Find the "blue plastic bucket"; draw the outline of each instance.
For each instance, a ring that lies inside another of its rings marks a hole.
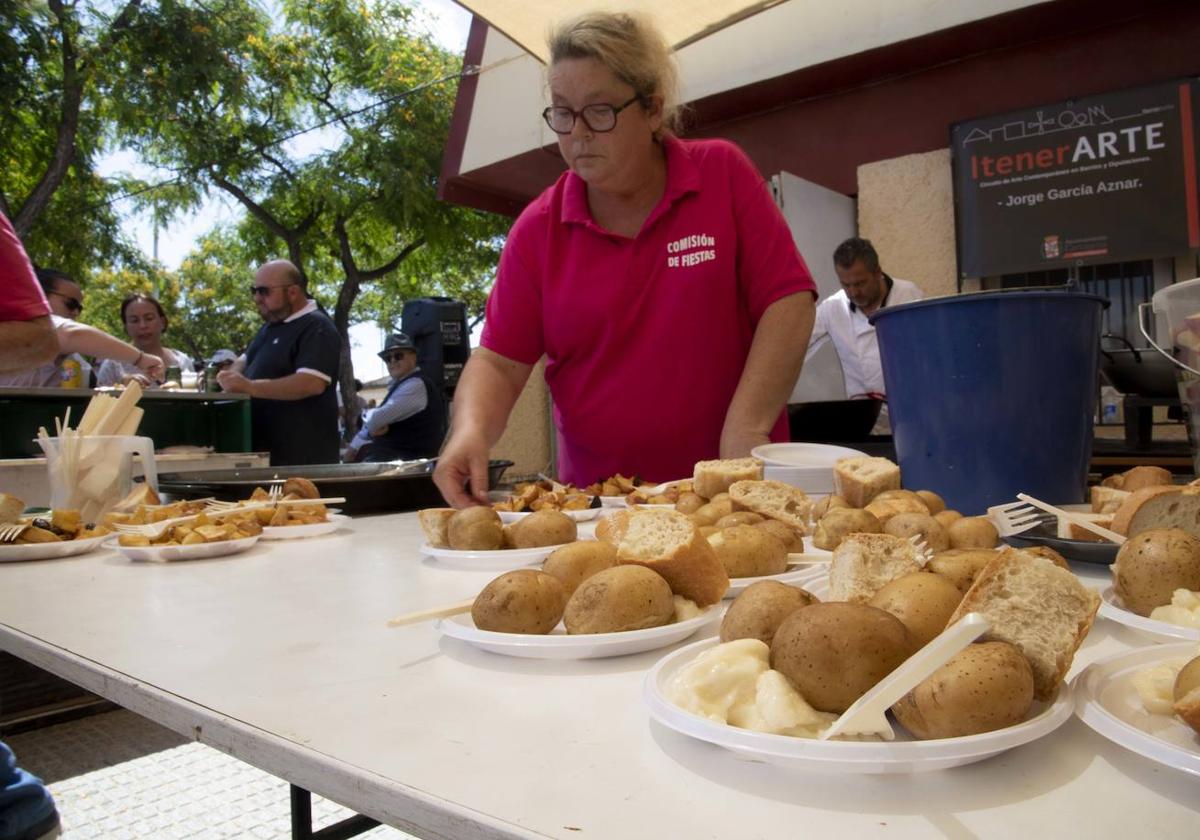
[[[1101,316],[1109,301],[1093,295],[1059,291],[1015,291],[971,294],[931,299],[879,309],[870,319],[877,332],[895,445],[905,488],[933,490],[945,498],[949,506],[968,515],[983,513],[988,506],[1013,501],[1019,491],[1053,503],[1082,503],[1092,446]]]

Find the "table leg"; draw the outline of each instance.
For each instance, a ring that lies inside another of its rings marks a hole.
[[[344,840],[358,835],[380,825],[380,821],[361,815],[355,815],[332,825],[313,832],[312,823],[311,792],[292,784],[290,788],[292,827],[292,840]]]

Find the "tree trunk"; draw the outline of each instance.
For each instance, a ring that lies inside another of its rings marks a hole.
[[[76,151],[75,138],[77,133],[83,86],[83,80],[78,71],[77,56],[62,5],[61,0],[50,0],[49,6],[59,23],[59,34],[61,41],[63,89],[61,111],[53,155],[47,168],[12,220],[15,231],[22,240],[26,237],[62,182],[75,156]]]

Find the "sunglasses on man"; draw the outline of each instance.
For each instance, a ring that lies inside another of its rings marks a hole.
[[[406,351],[396,351],[380,356],[386,363],[390,363],[394,361],[398,361],[403,359]]]
[[[249,289],[252,296],[266,296],[270,294],[272,290],[285,288],[297,284],[291,283],[275,286],[263,286],[251,285]]]

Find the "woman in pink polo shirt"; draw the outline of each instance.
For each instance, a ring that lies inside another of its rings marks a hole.
[[[488,452],[503,432],[511,410],[532,369],[544,353],[559,440],[559,479],[582,485],[621,472],[659,481],[690,475],[696,460],[745,456],[755,444],[787,439],[785,400],[798,375],[814,318],[815,286],[759,173],[737,146],[722,140],[683,141],[672,133],[679,111],[674,61],[660,34],[641,17],[595,12],[564,25],[552,36],[548,83],[552,104],[543,114],[570,169],[523,211],[510,232],[488,303],[481,348],[472,355],[459,383],[451,432],[434,475],[446,500],[457,507],[486,502]]]

